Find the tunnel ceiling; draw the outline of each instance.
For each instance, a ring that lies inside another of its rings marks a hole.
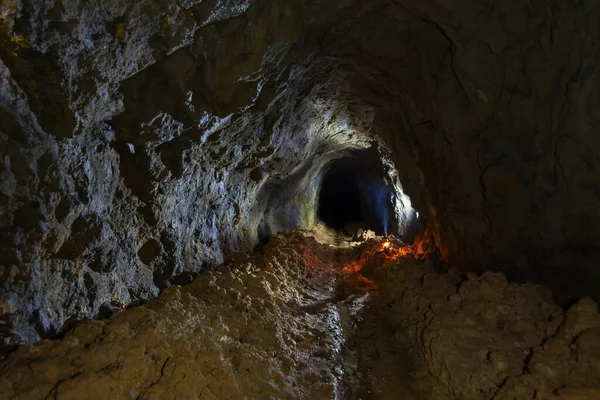
[[[77,320],[100,315],[155,296],[162,287],[190,282],[198,272],[215,267],[231,252],[251,249],[265,227],[306,227],[314,222],[315,196],[296,196],[297,192],[317,193],[313,177],[341,151],[379,146],[390,154],[383,161],[396,185],[401,185],[422,217],[418,241],[432,244],[438,258],[461,265],[466,270],[501,269],[514,279],[544,283],[563,302],[600,292],[598,180],[598,106],[599,9],[584,1],[571,4],[553,0],[487,2],[483,1],[197,1],[167,2],[152,0],[134,2],[14,1],[0,3],[0,44],[1,235],[0,239],[2,335],[6,345],[54,335]],[[289,222],[272,204],[288,205],[295,202],[299,217]]]

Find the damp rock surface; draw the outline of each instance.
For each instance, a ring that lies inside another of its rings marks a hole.
[[[329,247],[299,232],[274,236],[261,251],[253,255],[237,254],[232,262],[199,276],[191,285],[168,288],[155,299],[102,320],[82,322],[59,340],[44,340],[35,345],[22,346],[0,363],[0,397],[10,399],[137,399],[220,399],[224,398],[341,399],[516,399],[592,399],[600,396],[600,317],[595,302],[585,298],[564,311],[553,302],[549,291],[538,286],[510,283],[500,272],[462,277],[456,271],[437,273],[431,263],[417,260],[406,253],[392,260],[379,250],[380,241],[370,241],[358,248]]]

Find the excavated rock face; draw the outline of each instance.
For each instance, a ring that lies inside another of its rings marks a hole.
[[[335,161],[358,150],[380,152],[375,168],[385,172],[381,182],[387,188],[404,188],[410,199],[397,190],[390,202],[393,228],[410,237],[416,210],[441,256],[471,269],[480,265],[506,271],[511,278],[545,283],[561,302],[600,292],[597,266],[599,218],[596,160],[598,89],[598,10],[585,2],[565,6],[554,0],[528,2],[440,1],[265,1],[103,2],[4,0],[0,4],[0,52],[1,234],[0,239],[2,336],[9,345],[51,336],[78,319],[97,316],[155,296],[166,286],[190,282],[198,272],[213,268],[234,251],[250,249],[263,236],[283,229],[310,227],[316,222],[322,179]]]

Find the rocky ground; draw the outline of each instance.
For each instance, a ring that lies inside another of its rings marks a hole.
[[[509,283],[501,273],[463,276],[453,270],[438,274],[431,262],[414,259],[408,247],[383,253],[379,239],[370,239],[355,247],[322,244],[304,233],[296,232],[276,235],[252,256],[240,254],[214,272],[202,273],[191,285],[169,288],[155,299],[102,320],[85,321],[58,340],[44,340],[35,345],[25,345],[7,356],[0,365],[0,399],[15,399],[399,399],[600,399],[600,319],[595,302],[584,298],[565,311],[553,303],[550,292],[539,286]]]

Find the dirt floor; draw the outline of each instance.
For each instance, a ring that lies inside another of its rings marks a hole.
[[[158,298],[100,321],[85,321],[59,339],[19,348],[0,363],[0,399],[423,399],[600,399],[600,317],[595,303],[585,298],[565,311],[554,304],[548,291],[538,286],[509,283],[501,273],[463,276],[454,270],[438,274],[430,262],[413,259],[410,249],[395,241],[389,250],[383,249],[381,239],[371,235],[364,242],[322,232],[295,232],[276,235],[254,255],[240,254],[214,272],[201,274],[191,285],[166,289]]]

